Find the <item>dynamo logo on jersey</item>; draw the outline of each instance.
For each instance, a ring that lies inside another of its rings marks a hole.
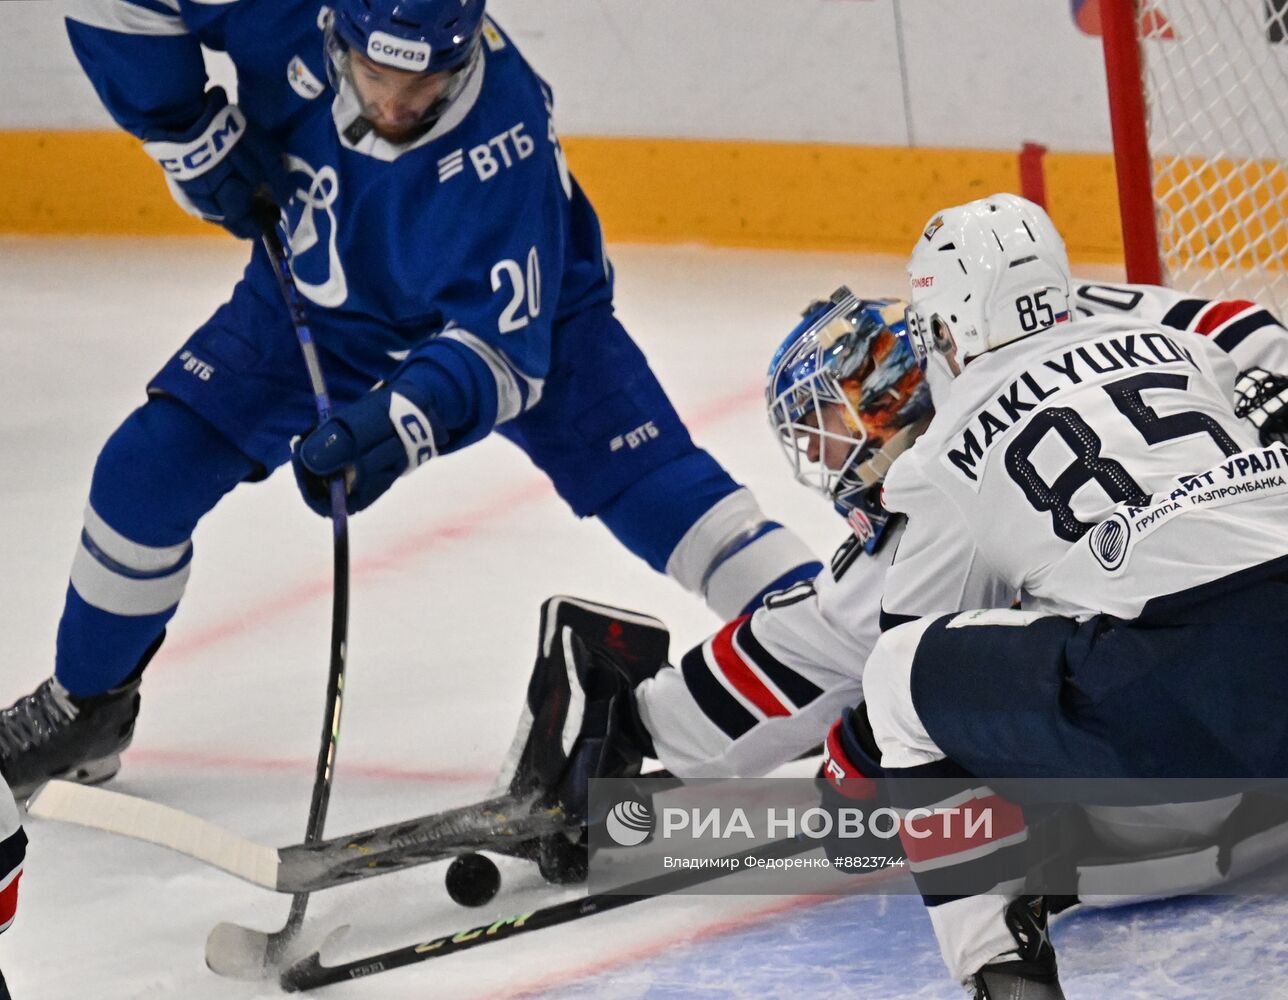
[[[334,205],[339,195],[339,181],[335,169],[329,165],[316,169],[300,157],[288,154],[286,158],[291,173],[303,173],[307,179],[305,185],[297,185],[287,209],[288,240],[291,252],[290,266],[301,294],[318,305],[330,308],[341,306],[348,297],[348,287],[338,248],[338,227]],[[325,229],[325,243],[321,231]],[[325,244],[325,255],[320,251]]]
[[[373,31],[368,38],[367,55],[374,62],[414,72],[424,71],[429,65],[432,54],[432,47],[427,42],[402,39],[381,31]]]

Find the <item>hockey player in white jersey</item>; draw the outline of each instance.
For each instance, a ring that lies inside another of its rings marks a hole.
[[[849,526],[848,536],[816,579],[770,596],[756,613],[733,620],[680,658],[678,669],[659,672],[635,691],[657,758],[677,777],[760,776],[819,744],[842,709],[861,698],[862,667],[879,634],[879,603],[887,569],[903,528],[902,518],[889,516],[880,503],[881,485],[889,465],[923,432],[931,417],[930,391],[902,334],[904,302],[891,299],[861,300],[843,286],[826,301],[815,302],[773,355],[767,378],[766,397],[770,423],[797,480],[827,498]]]
[[[826,496],[849,523],[851,534],[813,584],[800,584],[771,598],[752,615],[736,619],[667,668],[668,637],[664,625],[654,618],[575,598],[553,598],[543,607],[537,664],[523,719],[504,778],[512,781],[526,753],[534,716],[544,717],[547,732],[563,731],[571,695],[564,678],[606,671],[617,678],[609,685],[624,721],[615,736],[632,749],[603,763],[606,768],[654,756],[673,774],[686,778],[762,775],[818,745],[826,733],[827,770],[840,790],[870,738],[864,713],[853,709],[862,699],[862,667],[879,634],[879,606],[887,569],[903,528],[903,517],[890,515],[879,504],[881,482],[892,461],[925,429],[930,415],[927,386],[910,353],[894,339],[904,330],[901,302],[859,299],[842,287],[828,301],[814,303],[773,356],[766,393],[770,420],[797,480]],[[1247,362],[1279,365],[1288,333],[1263,309],[1192,300],[1203,308],[1174,309],[1184,298],[1163,288],[1086,284],[1077,290],[1078,310],[1151,311],[1182,328],[1197,315],[1219,315],[1234,321]],[[1132,858],[1143,858],[1165,847],[1145,840],[1146,820],[1133,814]],[[1186,819],[1196,834],[1230,814],[1229,802]],[[1182,819],[1170,814],[1159,818],[1158,833],[1170,851]],[[1197,855],[1195,869],[1185,871],[1177,888],[1213,878]],[[1213,333],[1232,328],[1225,321],[1202,332]],[[568,762],[557,753],[554,774]],[[1096,828],[1109,834],[1102,816]]]
[[[687,779],[762,775],[820,745],[852,738],[836,717],[862,697],[861,668],[879,635],[879,603],[886,571],[903,525],[887,515],[879,501],[881,482],[894,457],[910,446],[930,420],[930,399],[922,372],[903,337],[904,303],[894,300],[862,300],[843,287],[826,301],[814,302],[775,353],[768,373],[767,398],[770,420],[797,479],[829,499],[848,524],[847,538],[816,578],[768,596],[761,607],[730,621],[670,666],[666,626],[656,618],[572,597],[553,597],[542,606],[539,647],[522,718],[500,782],[515,794],[543,790],[574,814],[584,809],[589,778],[636,774],[643,757],[658,759],[673,775]],[[561,837],[544,843],[540,866],[549,879],[564,880],[582,874],[584,863]]]
[[[4,781],[0,779],[0,933],[6,931],[16,919],[19,885],[23,872],[28,840],[13,795]],[[10,993],[2,973],[0,973],[0,1000],[10,1000]]]
[[[887,631],[865,665],[865,705],[878,759],[859,763],[887,777],[898,807],[931,807],[913,778],[926,775],[986,781],[1010,778],[1274,778],[1288,775],[1288,685],[1283,681],[1281,643],[1288,610],[1288,461],[1275,360],[1274,331],[1253,306],[1169,305],[1175,326],[1199,325],[1206,307],[1213,338],[1133,316],[1155,291],[1130,288],[1104,316],[1079,316],[1062,241],[1043,211],[1022,199],[1003,194],[942,212],[930,220],[910,260],[909,335],[931,371],[937,413],[925,435],[892,466],[885,483],[884,504],[909,518],[881,602]],[[949,970],[977,997],[1061,998],[1042,898],[1022,896],[1001,880],[992,893],[961,896],[927,893],[930,916]],[[921,845],[911,863],[918,879],[951,866],[999,871],[1024,854],[1023,823],[978,840]],[[1236,379],[1243,413],[1234,412]]]

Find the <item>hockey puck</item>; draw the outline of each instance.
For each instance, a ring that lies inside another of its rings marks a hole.
[[[455,858],[448,867],[445,878],[446,891],[453,901],[462,906],[477,907],[485,905],[495,897],[501,886],[501,875],[495,863],[485,856],[475,853],[467,853]]]

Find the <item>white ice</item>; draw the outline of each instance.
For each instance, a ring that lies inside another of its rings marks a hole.
[[[548,595],[568,592],[652,612],[669,622],[677,654],[717,624],[703,606],[621,550],[596,522],[577,522],[520,452],[498,438],[430,465],[354,520],[349,682],[329,833],[341,833],[467,801],[485,791],[509,741],[533,655],[538,605]],[[143,398],[143,385],[186,335],[222,301],[242,267],[244,250],[229,240],[0,240],[0,462],[0,595],[5,641],[0,700],[10,702],[51,672],[54,636],[95,454],[110,430]],[[288,471],[262,485],[241,487],[198,528],[193,578],[166,645],[148,670],[137,736],[114,787],[200,814],[263,842],[290,844],[303,834],[326,676],[330,586],[329,526],[302,507]],[[912,897],[841,899],[721,896],[655,900],[501,944],[319,991],[338,1000],[513,997],[952,997],[919,902]],[[756,491],[764,506],[826,554],[845,532],[826,505],[792,482],[765,425],[761,391],[767,358],[807,302],[846,282],[862,295],[898,294],[905,279],[898,259],[838,255],[618,247],[619,310],[701,442]],[[0,961],[16,1000],[247,1000],[280,995],[274,986],[222,980],[205,969],[201,953],[208,928],[224,919],[268,929],[282,925],[288,901],[160,849],[50,822],[33,821],[19,919],[0,941]],[[1288,905],[1212,900],[1067,920],[1058,935],[1069,996],[1281,996],[1288,965],[1277,931]],[[523,910],[553,898],[533,873],[515,864],[493,906],[466,912],[446,900],[440,864],[316,895],[310,907],[310,934],[352,923],[343,957],[410,943]]]

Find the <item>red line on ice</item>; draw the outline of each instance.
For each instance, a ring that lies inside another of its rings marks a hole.
[[[404,538],[382,550],[354,560],[352,579],[356,581],[412,560],[438,545],[467,538],[494,524],[504,515],[511,514],[517,505],[537,501],[555,494],[547,479],[528,480],[484,507]],[[331,597],[331,582],[329,576],[312,579],[263,600],[244,612],[173,636],[166,646],[159,664],[171,665],[211,646],[269,623],[314,601]],[[763,398],[761,389],[739,390],[697,410],[686,422],[691,430],[698,430],[726,419]]]
[[[467,538],[483,531],[520,504],[534,502],[555,494],[546,478],[530,478],[484,508],[457,517],[399,541],[373,554],[354,560],[351,577],[356,582],[394,566],[406,563],[438,545]],[[255,606],[242,613],[187,630],[167,642],[161,658],[153,668],[175,666],[210,647],[273,622],[315,600],[330,599],[332,582],[328,576],[311,579],[257,602]],[[723,421],[763,399],[762,389],[755,387],[733,392],[697,409],[685,422],[694,431]],[[477,775],[461,772],[462,778],[440,777],[449,772],[416,772],[370,765],[352,764],[346,761],[342,768],[347,775],[424,780],[473,780]],[[131,749],[130,759],[183,762],[199,766],[217,761],[214,756],[176,752],[147,751],[142,748]],[[228,766],[276,769],[312,766],[312,762],[285,760],[272,761],[247,758],[228,759]]]
[[[302,758],[275,758],[196,752],[179,749],[132,748],[129,752],[130,764],[181,764],[188,767],[208,769],[234,768],[242,770],[311,772],[315,765],[315,760]],[[416,769],[377,764],[367,764],[347,760],[342,764],[345,777],[358,777],[387,780],[400,780],[425,782],[489,784],[495,777],[494,772],[481,770],[437,770]]]

